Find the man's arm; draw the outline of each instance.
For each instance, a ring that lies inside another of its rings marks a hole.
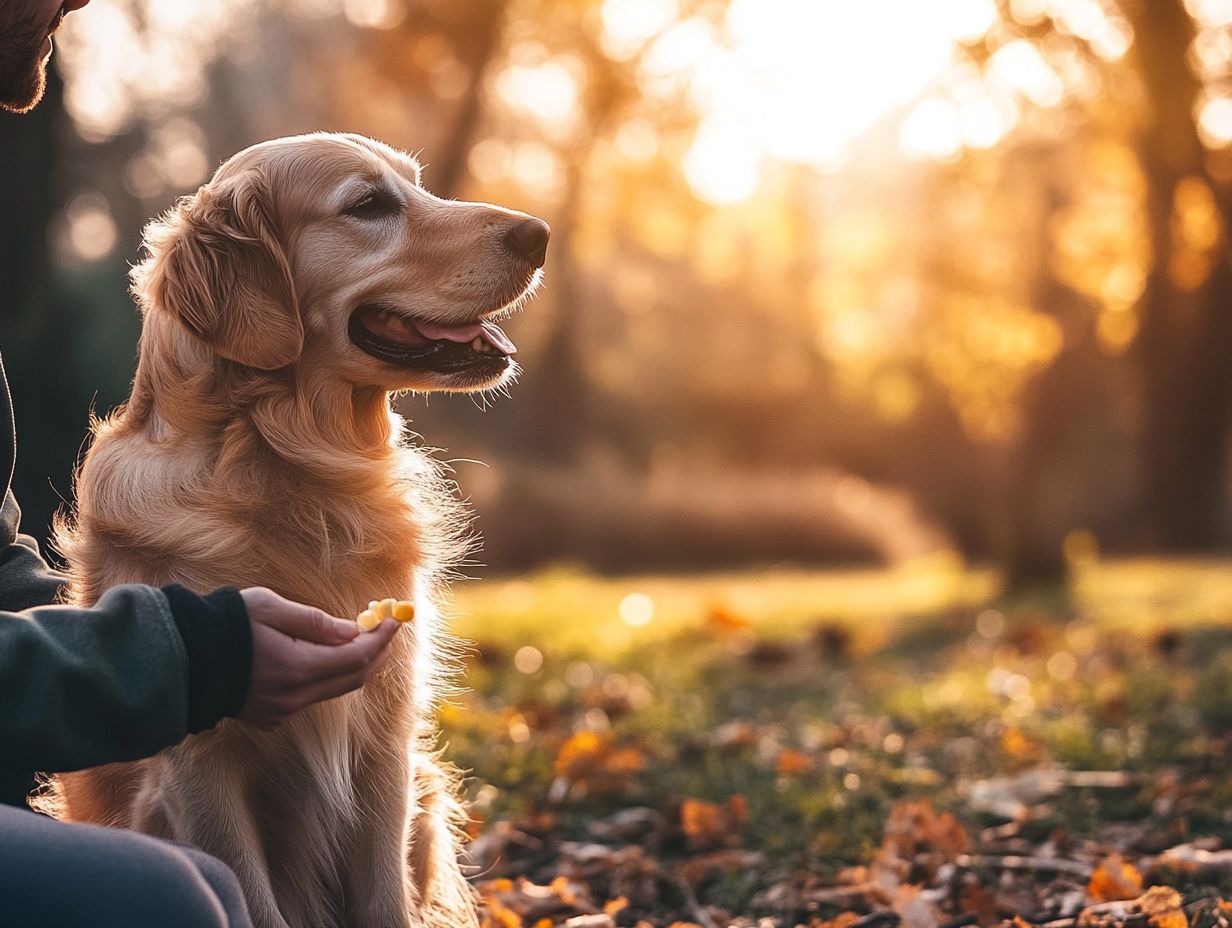
[[[20,612],[0,597],[0,802],[20,803],[34,771],[59,772],[148,756],[231,715],[262,729],[275,726],[312,703],[354,690],[382,668],[388,656],[387,646],[400,625],[389,619],[376,632],[360,635],[355,623],[285,599],[270,590],[222,588],[203,597],[175,585],[161,589],[129,584],[110,589],[92,609],[41,604]],[[0,542],[0,587],[17,605],[56,596],[64,579],[44,563],[32,541]]]
[[[44,562],[33,539],[17,533],[20,512],[10,492],[0,508],[0,708],[0,779],[26,785],[30,772],[71,770],[98,764],[144,757],[239,712],[244,703],[252,668],[251,634],[246,609],[238,590],[220,590],[204,598],[177,587],[121,586],[107,592],[93,609],[53,605],[67,579]]]
[[[65,606],[44,606],[20,612],[0,612],[0,750],[8,763],[25,770],[62,771],[148,756],[242,708],[251,666],[251,640],[246,627],[230,643],[197,645],[198,652],[214,646],[210,666],[231,685],[209,689],[215,705],[208,711],[194,703],[202,694],[193,692],[189,655],[164,591],[136,585],[110,589],[93,609],[83,610]]]

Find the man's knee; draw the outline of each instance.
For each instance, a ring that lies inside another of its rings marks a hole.
[[[114,829],[59,823],[30,812],[0,807],[0,920],[6,925],[46,928],[61,925],[133,926],[174,926],[178,928],[230,928],[234,924],[227,914],[227,905],[210,883],[222,879],[218,868],[212,868],[209,879],[184,849],[150,837]]]
[[[132,868],[124,867],[123,878],[129,882],[129,888],[111,897],[119,911],[131,904],[132,924],[192,928],[230,928],[231,924],[222,901],[206,876],[194,861],[179,847],[150,839],[155,846],[148,854],[135,855]]]

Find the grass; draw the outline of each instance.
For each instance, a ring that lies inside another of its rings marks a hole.
[[[806,572],[786,569],[730,574],[601,578],[565,568],[525,578],[464,584],[456,599],[456,631],[474,642],[463,693],[443,714],[450,759],[472,773],[467,785],[485,836],[511,828],[536,835],[537,853],[506,846],[482,864],[489,874],[548,879],[575,866],[557,851],[578,842],[638,845],[676,869],[705,855],[747,851],[743,866],[719,866],[694,880],[700,903],[718,913],[793,918],[770,889],[837,879],[843,868],[875,862],[892,812],[914,798],[952,812],[971,836],[1014,817],[1019,841],[1055,841],[1143,856],[1198,837],[1232,841],[1232,779],[1226,772],[1232,704],[1232,563],[1137,561],[1077,564],[1069,592],[992,608],[996,577],[943,559],[890,571]],[[611,829],[630,808],[658,816],[649,832],[615,840]],[[1033,790],[1059,771],[1124,773],[1122,782],[1090,779]],[[648,900],[639,918],[670,920]],[[1014,907],[998,895],[1000,916]]]

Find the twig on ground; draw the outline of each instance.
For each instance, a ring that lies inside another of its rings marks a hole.
[[[1065,874],[1088,881],[1093,872],[1091,866],[1074,861],[1057,858],[1034,857],[1018,855],[995,856],[991,855],[969,855],[963,854],[954,859],[958,866],[971,869],[984,867],[1005,870],[1019,870],[1033,872],[1051,872]]]
[[[900,924],[902,918],[895,912],[887,910],[872,912],[851,923],[850,928],[894,928]]]
[[[690,912],[696,922],[704,928],[720,928],[701,904],[691,886],[684,880],[677,877],[674,881],[683,895]]]

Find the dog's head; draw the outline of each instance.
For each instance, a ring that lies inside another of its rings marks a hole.
[[[420,185],[420,165],[407,155],[361,136],[318,134],[265,142],[242,152],[223,164],[211,181],[145,230],[149,257],[134,271],[134,289],[146,312],[169,312],[216,356],[257,371],[275,371],[295,365],[327,365],[330,373],[355,385],[390,390],[477,390],[495,387],[515,373],[514,346],[493,320],[518,308],[538,286],[549,234],[547,223],[526,214],[486,204],[437,199]]]

